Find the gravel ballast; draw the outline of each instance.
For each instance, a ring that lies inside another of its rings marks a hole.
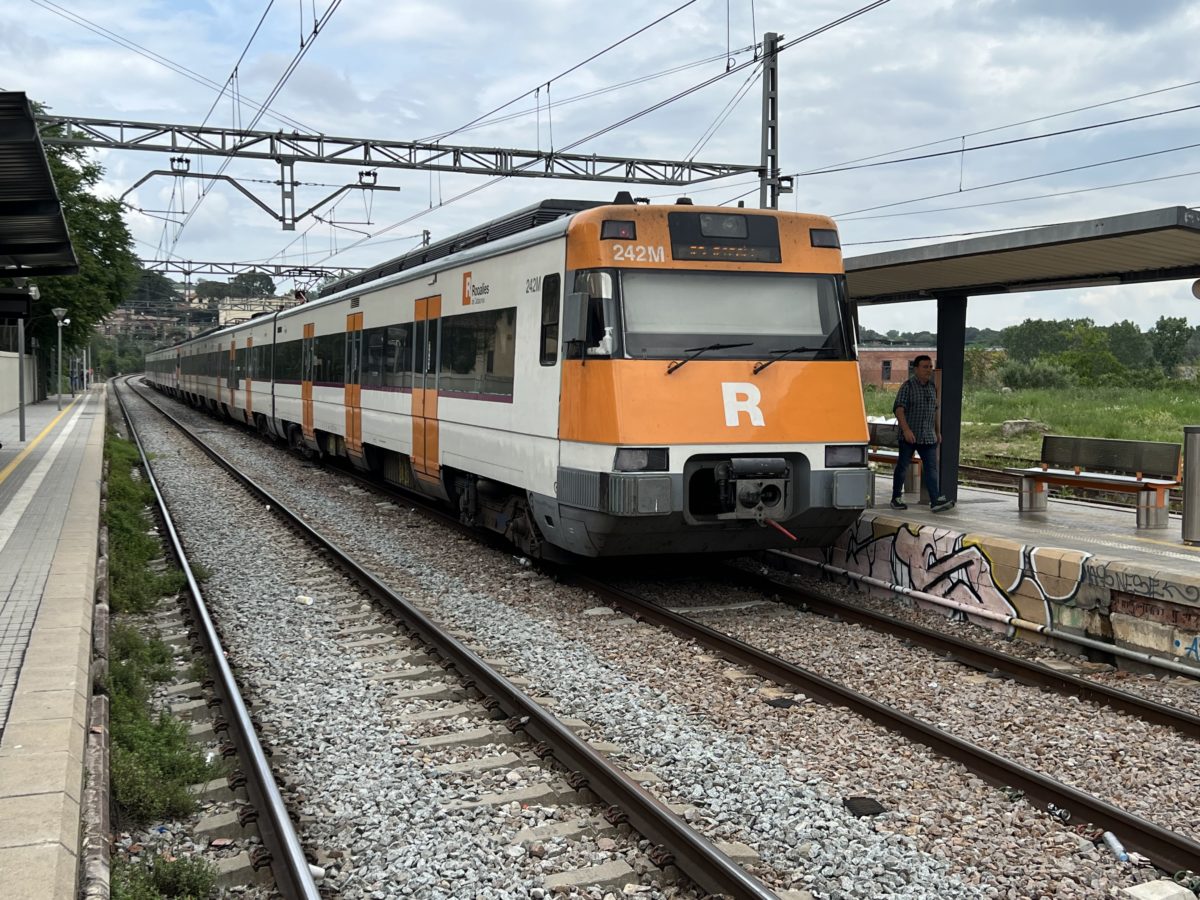
[[[806,888],[819,897],[1117,896],[1118,889],[1156,875],[1121,864],[1044,813],[989,787],[952,764],[840,710],[795,699],[787,708],[765,702],[782,699],[757,677],[748,677],[667,633],[594,611],[595,600],[536,572],[509,554],[487,549],[404,508],[396,508],[257,440],[190,413],[222,450],[321,529],[336,528],[338,540],[371,567],[385,570],[392,587],[445,622],[468,631],[531,683],[530,692],[554,697],[556,712],[587,720],[591,738],[617,744],[632,769],[649,769],[662,780],[652,787],[706,834],[751,845],[761,858],[747,867],[780,888]],[[426,764],[394,733],[394,711],[381,705],[360,663],[339,649],[333,599],[308,589],[313,605],[296,603],[307,573],[290,569],[290,548],[273,535],[267,514],[211,477],[193,474],[199,452],[185,449],[153,415],[138,422],[192,551],[215,573],[208,589],[230,622],[223,630],[253,680],[274,684],[260,714],[274,728],[296,721],[308,724],[281,758],[320,846],[345,846],[356,858],[342,896],[389,896],[396,885],[440,892],[462,882],[477,896],[526,896],[529,864],[496,851],[506,840],[493,809],[464,818],[441,811],[446,797],[427,787]],[[855,818],[842,805],[846,796],[873,795],[888,811],[876,817]],[[845,634],[797,627],[832,645],[829,659],[848,658]],[[726,588],[692,584],[685,591],[709,603],[729,602]],[[429,852],[445,840],[454,843],[444,861]],[[875,671],[886,672],[889,664],[876,656]],[[461,828],[479,836],[464,842]],[[960,734],[957,718],[945,726]]]

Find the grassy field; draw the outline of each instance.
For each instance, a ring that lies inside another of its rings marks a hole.
[[[1000,424],[1007,420],[1028,419],[1047,424],[1051,433],[1095,437],[1182,442],[1184,425],[1200,425],[1200,384],[1180,381],[1170,387],[1153,390],[1129,388],[1074,388],[1068,392],[1046,389],[1014,391],[1007,393],[991,390],[967,390],[964,395],[962,445],[962,460],[984,464],[1017,460],[1036,462],[1040,452],[1041,434],[1036,432],[1007,439],[1000,434]],[[867,386],[864,393],[868,415],[890,416],[895,393]]]

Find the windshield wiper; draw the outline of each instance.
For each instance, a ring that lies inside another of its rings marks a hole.
[[[716,343],[696,348],[686,348],[683,352],[691,354],[683,360],[674,362],[668,367],[666,374],[670,375],[675,371],[707,351],[738,348],[752,346],[754,342],[747,342],[743,343]]]
[[[773,359],[756,364],[752,371],[753,374],[757,374],[764,370],[776,362],[792,354],[802,352],[812,352],[817,353],[828,352],[834,349],[826,346],[814,347],[803,345],[787,349],[774,349],[767,352],[776,355]]]

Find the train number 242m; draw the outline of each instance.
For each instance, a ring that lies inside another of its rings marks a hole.
[[[612,257],[614,262],[664,262],[666,258],[664,246],[653,247],[645,245],[623,244],[612,244]]]

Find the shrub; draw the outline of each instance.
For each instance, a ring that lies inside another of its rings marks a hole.
[[[188,790],[188,786],[215,778],[219,769],[206,761],[200,750],[188,742],[186,725],[163,711],[152,718],[141,698],[115,693],[111,699],[111,724],[113,744],[111,754],[111,779],[116,816],[122,826],[140,825],[155,819],[185,817],[195,809],[195,800]]]
[[[216,886],[216,871],[213,865],[201,858],[187,857],[171,860],[160,857],[146,862],[132,863],[117,860],[113,867],[112,900],[163,900],[167,898],[178,898],[182,900],[204,900],[214,895]]]
[[[154,501],[153,492],[146,480],[133,477],[140,463],[135,445],[110,433],[106,441],[106,454],[110,463],[108,479],[108,501],[105,518],[113,548],[109,564],[110,598],[114,612],[146,612],[153,608],[161,597],[178,591],[182,581],[178,570],[171,569],[160,574],[149,568],[148,563],[162,556],[162,547],[157,537],[150,533],[152,520],[145,512]]]
[[[1040,359],[1028,363],[1013,361],[1005,362],[997,368],[997,377],[1002,385],[1013,390],[1044,388],[1058,389],[1071,387],[1078,383],[1075,375],[1071,370],[1058,364]]]

